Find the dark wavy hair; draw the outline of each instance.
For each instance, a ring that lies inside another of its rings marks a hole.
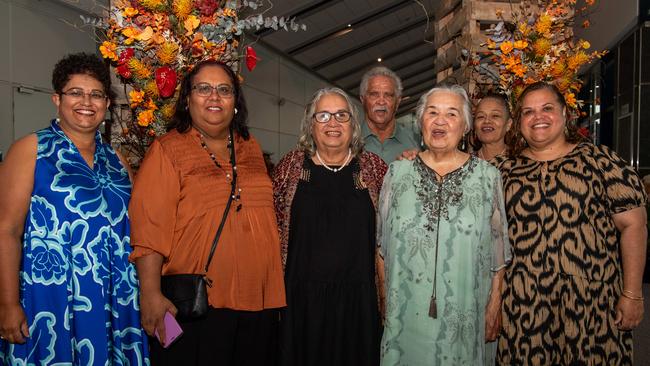
[[[207,60],[198,63],[185,77],[182,81],[178,99],[175,105],[175,111],[171,122],[168,126],[168,130],[176,129],[179,133],[184,133],[190,130],[191,124],[191,119],[188,102],[192,89],[194,78],[204,67],[213,66],[219,67],[226,72],[233,86],[235,102],[235,107],[237,111],[231,122],[231,128],[240,136],[246,140],[250,139],[247,124],[248,113],[245,100],[238,77],[232,69],[224,63],[213,60]]]
[[[575,112],[569,108],[563,95],[555,85],[541,81],[529,85],[525,88],[517,100],[514,116],[515,116],[511,136],[506,135],[506,142],[509,147],[510,145],[509,156],[519,156],[523,150],[528,147],[528,143],[521,133],[521,122],[522,104],[525,97],[533,91],[544,90],[550,91],[555,95],[556,99],[565,110],[565,137],[567,142],[572,143],[578,143],[586,139],[578,133],[578,128],[575,124]]]
[[[505,112],[505,117],[506,123],[509,118],[513,118],[512,117],[509,105],[507,98],[504,94],[492,92],[488,92],[479,102],[479,104],[484,100],[489,99],[496,100],[503,108]],[[472,130],[470,134],[469,142],[475,152],[482,148],[482,143],[476,135],[474,127],[472,125]],[[511,129],[507,130],[504,139],[506,142],[506,148],[509,149],[507,142],[508,138],[508,135],[512,133],[513,128],[511,126]]]
[[[80,74],[91,76],[97,80],[102,84],[104,91],[111,103],[109,107],[111,110],[115,105],[116,94],[111,85],[111,79],[109,65],[100,59],[97,55],[84,53],[77,53],[73,54],[69,54],[57,62],[52,73],[52,87],[57,94],[61,94],[63,89],[70,80],[73,75]]]

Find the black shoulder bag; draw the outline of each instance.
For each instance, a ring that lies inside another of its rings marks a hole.
[[[174,304],[178,311],[176,317],[183,320],[190,320],[204,317],[208,310],[208,302],[207,287],[211,285],[211,281],[207,276],[208,269],[214,254],[219,238],[221,234],[232,203],[235,197],[237,175],[234,142],[232,128],[230,131],[230,159],[232,171],[231,191],[220,223],[212,244],[206,265],[203,274],[177,274],[161,276],[161,288],[162,294]]]

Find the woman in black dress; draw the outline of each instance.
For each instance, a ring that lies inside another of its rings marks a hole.
[[[378,294],[381,284],[383,261],[377,256],[375,236],[375,215],[378,196],[386,169],[385,163],[376,155],[362,150],[361,130],[356,110],[345,92],[335,87],[318,90],[306,108],[297,149],[288,153],[279,163],[273,174],[274,196],[281,238],[287,297],[287,308],[282,312],[281,327],[281,365],[378,365],[380,317]]]

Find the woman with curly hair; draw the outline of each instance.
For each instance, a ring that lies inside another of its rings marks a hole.
[[[131,188],[129,166],[109,144],[103,142],[98,129],[113,101],[109,69],[97,56],[84,54],[72,54],[59,61],[54,68],[52,83],[55,92],[52,99],[57,108],[58,118],[52,121],[51,126],[24,137],[14,143],[0,169],[0,309],[0,364],[148,365],[147,339],[140,325],[137,279],[134,266],[127,261],[131,251],[127,210]]]

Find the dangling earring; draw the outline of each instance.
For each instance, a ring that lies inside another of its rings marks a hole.
[[[237,114],[238,113],[238,109],[236,108],[234,108],[234,114]]]
[[[569,137],[569,132],[568,125],[566,122],[564,128],[564,133],[565,137]]]
[[[426,150],[426,146],[424,142],[424,140],[422,137],[420,144],[420,148],[422,151]]]

